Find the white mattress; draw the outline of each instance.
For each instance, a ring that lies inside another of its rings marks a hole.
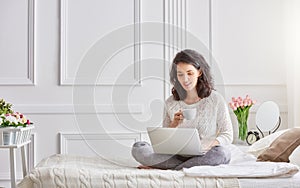
[[[300,172],[299,172],[292,177],[286,178],[239,178],[239,183],[241,188],[257,188],[261,187],[266,188],[300,188]]]

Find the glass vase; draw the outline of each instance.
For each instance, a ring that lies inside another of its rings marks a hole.
[[[239,130],[239,139],[242,139],[240,140],[245,141],[246,137],[247,137],[248,127],[247,123],[248,119],[249,109],[246,109],[242,111],[238,114],[237,115],[238,124]]]

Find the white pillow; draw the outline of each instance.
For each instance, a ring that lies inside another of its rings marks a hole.
[[[275,139],[285,132],[289,130],[290,129],[285,129],[271,134],[259,140],[250,146],[247,152],[254,155],[256,157],[257,157],[268,148]]]
[[[290,163],[297,165],[300,167],[300,146],[298,146],[291,154],[289,157]]]

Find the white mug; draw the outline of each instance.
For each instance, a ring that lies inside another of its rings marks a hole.
[[[194,119],[196,115],[196,108],[191,108],[193,109],[183,109],[182,112],[185,119],[190,120]]]

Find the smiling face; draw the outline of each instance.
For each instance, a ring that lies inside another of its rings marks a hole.
[[[198,70],[192,65],[182,62],[181,62],[177,64],[177,78],[182,87],[188,92],[195,90],[196,92],[196,87],[199,75],[200,77],[202,73],[200,70]]]

